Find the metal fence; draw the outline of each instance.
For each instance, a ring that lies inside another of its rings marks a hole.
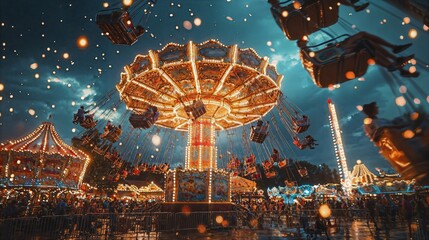
[[[97,214],[70,215],[58,216],[31,217],[7,219],[0,219],[0,239],[108,239],[114,236],[119,236],[124,239],[157,238],[159,233],[174,233],[182,231],[197,231],[202,232],[214,230],[251,228],[249,229],[287,228],[300,230],[302,217],[304,212],[310,227],[314,227],[316,212],[312,211],[299,212],[293,211],[259,212],[248,212],[241,210],[235,211],[175,213],[162,212],[142,213],[110,214],[109,213]],[[357,219],[364,221],[370,221],[366,210],[334,210],[329,220],[329,225],[341,228],[345,222],[350,222]]]

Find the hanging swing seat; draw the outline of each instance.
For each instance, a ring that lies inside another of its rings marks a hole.
[[[269,170],[274,167],[273,162],[269,160],[265,160],[262,164],[263,164],[263,168],[266,170]]]
[[[280,3],[279,7],[271,6],[271,12],[276,22],[289,40],[296,40],[315,32],[322,28],[330,26],[336,23],[339,17],[339,11],[338,0],[306,0],[299,10],[294,7],[295,1],[290,0]]]
[[[323,88],[332,87],[333,85],[346,82],[362,76],[367,72],[368,66],[368,60],[370,59],[371,55],[367,48],[363,47],[356,51],[349,53],[344,53],[343,49],[339,46],[342,44],[334,44],[339,38],[350,37],[346,34],[314,46],[302,47],[300,53],[301,61],[304,67],[310,75],[313,81],[318,87]],[[327,46],[319,50],[318,47],[327,45]]]
[[[257,172],[256,166],[252,165],[253,166],[246,166],[246,170],[245,174],[246,176]]]
[[[310,123],[308,119],[306,120],[302,118],[292,118],[293,128],[293,129],[295,133],[302,133],[308,130]]]
[[[147,116],[144,114],[142,114],[132,113],[129,118],[129,121],[131,125],[135,128],[139,128],[146,129],[150,128],[154,125],[155,121],[153,117],[149,116]]]
[[[308,176],[308,172],[306,168],[304,167],[305,168],[300,168],[299,167],[298,172],[301,177],[307,177]]]
[[[381,155],[383,155],[390,163],[397,172],[405,179],[414,179],[421,185],[429,185],[429,166],[428,162],[429,152],[429,128],[427,127],[421,133],[410,138],[404,138],[404,132],[411,129],[385,128],[379,129],[380,133],[379,137],[375,143],[375,145],[379,147]]]
[[[95,146],[93,150],[92,151],[99,155],[105,155],[106,153],[106,149],[105,149]]]
[[[80,126],[84,127],[86,129],[91,129],[95,127],[98,121],[95,121],[93,118],[93,114],[86,116],[84,121],[80,123]]]
[[[104,35],[108,37],[111,42],[115,44],[131,45],[135,43],[140,36],[144,33],[144,29],[139,26],[138,27],[134,27],[131,19],[128,12],[122,9],[106,9],[108,10],[103,10],[97,13],[96,18],[96,23],[101,30]]]
[[[279,168],[283,168],[288,166],[289,164],[289,159],[285,158],[287,159],[284,159],[279,162],[278,163]]]
[[[268,131],[265,131],[260,128],[258,129],[257,127],[253,126],[251,126],[250,135],[250,140],[257,143],[263,143],[266,138],[268,134]]]
[[[264,169],[265,175],[268,178],[272,178],[277,176],[277,172],[274,167],[273,162],[269,160],[265,160],[262,164]]]
[[[193,120],[194,120],[205,114],[207,111],[204,104],[202,100],[196,100],[189,106],[185,106],[185,110],[189,117]]]
[[[277,172],[273,170],[265,172],[266,179],[267,178],[273,178],[277,176]]]
[[[114,143],[119,140],[121,134],[118,128],[116,127],[114,127],[113,130],[109,131],[109,132],[104,138],[112,143]]]

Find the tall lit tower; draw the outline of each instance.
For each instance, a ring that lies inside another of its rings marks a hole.
[[[350,191],[351,185],[351,181],[347,165],[347,162],[341,136],[341,131],[334,103],[328,98],[328,106],[330,114],[329,119],[334,148],[340,176],[342,180],[342,185],[347,195]]]

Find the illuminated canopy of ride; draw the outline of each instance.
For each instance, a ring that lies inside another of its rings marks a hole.
[[[259,57],[253,49],[239,49],[236,45],[226,46],[215,40],[211,40],[198,44],[190,42],[186,45],[171,43],[167,44],[161,51],[151,51],[146,55],[137,55],[133,63],[126,66],[120,82],[116,87],[127,107],[137,113],[145,111],[148,106],[158,107],[159,117],[155,124],[160,126],[188,132],[188,143],[185,169],[216,169],[216,149],[214,139],[214,131],[228,129],[245,125],[259,119],[271,110],[276,104],[280,94],[281,81],[283,76],[277,73],[275,66],[268,64],[268,57]],[[185,109],[200,100],[205,105],[206,113],[193,121]]]
[[[7,143],[2,143],[0,147],[0,185],[11,187],[49,187],[77,189],[82,182],[87,167],[90,159],[85,153],[68,145],[63,142],[57,133],[53,124],[49,122],[43,122],[35,131],[24,137],[17,140],[10,141]]]
[[[161,113],[155,125],[186,131],[190,122],[184,107],[192,104],[193,100],[202,99],[207,111],[204,116],[213,119],[216,131],[245,125],[256,120],[271,110],[275,105],[280,92],[280,87],[282,76],[278,74],[274,66],[268,63],[268,57],[260,58],[253,49],[239,49],[236,45],[226,46],[214,40],[210,40],[200,44],[190,42],[186,45],[171,43],[165,46],[161,51],[151,51],[146,55],[137,55],[133,63],[125,67],[125,72],[121,76],[121,80],[117,87],[123,100],[129,109],[136,111],[144,111],[148,105],[156,106]]]

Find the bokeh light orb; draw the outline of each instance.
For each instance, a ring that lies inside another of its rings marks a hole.
[[[371,124],[372,123],[372,119],[370,118],[365,118],[364,120],[364,124],[367,125]]]
[[[401,106],[402,107],[406,105],[406,99],[402,96],[400,96],[396,98],[395,101],[395,102],[397,106]]]
[[[414,112],[410,114],[410,119],[413,120],[417,120],[419,116],[419,113],[418,112]]]
[[[125,6],[131,6],[133,2],[133,0],[122,0],[122,4]]]
[[[301,3],[298,1],[294,1],[293,6],[296,10],[297,8],[297,10],[301,8]]]
[[[408,71],[411,73],[415,73],[417,70],[415,66],[411,66]]]
[[[223,221],[224,220],[222,216],[218,215],[218,217],[217,215],[215,219],[216,223],[221,224]]]
[[[369,58],[367,62],[369,66],[370,65],[375,65],[376,63],[374,59],[373,58]]]
[[[282,14],[282,17],[286,18],[288,15],[288,11],[284,10],[286,11],[284,11],[280,14]]]
[[[155,146],[159,146],[161,142],[161,139],[159,135],[154,135],[152,138],[152,142]]]
[[[205,225],[201,224],[199,226],[198,224],[197,231],[202,234],[206,232],[207,229]]]
[[[414,101],[415,104],[420,104],[421,102],[419,98],[415,98]]]
[[[410,139],[414,137],[415,135],[415,133],[411,130],[404,130],[406,131],[402,132],[402,136],[407,139]]]
[[[3,91],[4,89],[4,84],[0,83],[0,91]]]
[[[418,33],[416,29],[410,29],[408,33],[409,38],[413,39],[417,37]]]
[[[356,107],[358,111],[362,111],[363,109],[362,105],[357,105]]]
[[[79,38],[78,36],[77,42],[77,46],[82,49],[86,48],[88,45],[88,40],[86,36],[80,36]]]
[[[36,63],[32,63],[30,66],[30,68],[34,70],[38,68],[38,64]]]
[[[331,209],[330,208],[327,204],[324,204],[320,206],[319,209],[319,213],[321,217],[326,218],[330,217],[331,213]]]
[[[346,71],[345,77],[348,79],[354,79],[356,76],[354,72],[352,71],[348,71],[347,73]]]
[[[191,208],[187,205],[186,205],[182,207],[181,211],[185,216],[189,216],[191,213]]]
[[[409,17],[405,17],[404,16],[403,21],[405,24],[409,24],[411,20],[410,19]]]
[[[109,7],[109,3],[108,2],[104,2],[103,5],[104,8],[108,8]]]
[[[31,116],[35,115],[35,110],[30,108],[28,111],[28,112]]]
[[[64,53],[63,56],[64,59],[69,59],[70,55],[69,53]]]
[[[192,28],[192,23],[190,21],[186,20],[183,22],[183,27],[188,30],[191,30]]]
[[[225,220],[223,220],[221,224],[223,228],[224,227],[228,227],[229,225],[229,221]]]
[[[203,21],[199,18],[195,18],[194,21],[194,25],[196,26],[200,26],[202,22]]]

